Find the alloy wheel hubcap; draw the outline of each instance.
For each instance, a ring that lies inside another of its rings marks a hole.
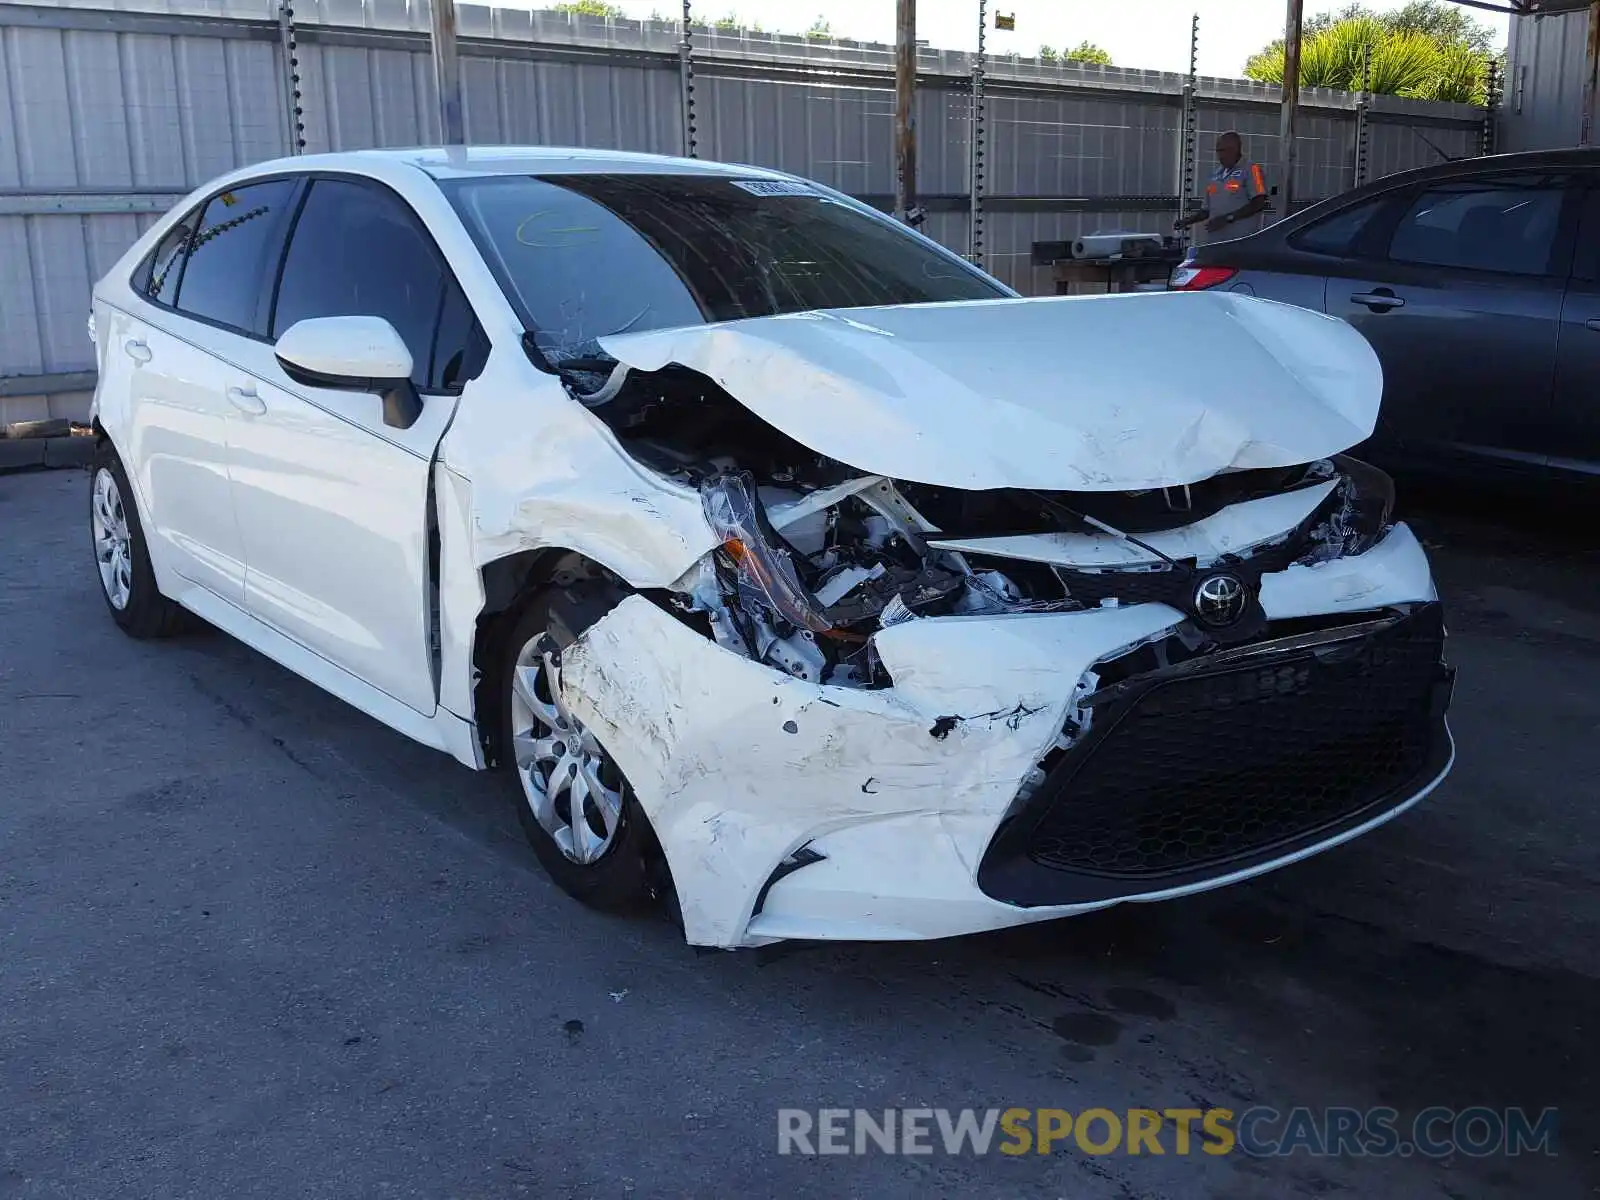
[[[625,784],[620,771],[588,730],[568,711],[559,691],[559,663],[555,642],[545,634],[538,634],[523,647],[513,669],[511,708],[512,752],[524,795],[536,820],[571,862],[592,864],[610,848],[620,825]]]
[[[131,594],[131,554],[129,530],[120,490],[115,478],[107,468],[99,468],[94,480],[92,503],[92,528],[95,553],[100,576],[105,593],[112,606],[119,610],[125,609]]]

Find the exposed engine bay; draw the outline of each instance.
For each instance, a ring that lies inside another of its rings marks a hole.
[[[1341,454],[1294,466],[1232,470],[1186,485],[1136,490],[1048,491],[1019,488],[964,490],[865,473],[808,448],[757,416],[704,374],[676,364],[645,372],[596,357],[559,364],[568,391],[611,428],[631,457],[669,479],[697,490],[719,547],[680,580],[672,599],[684,616],[728,649],[808,682],[871,688],[891,685],[871,640],[877,630],[929,616],[1071,611],[1163,602],[1189,616],[1179,633],[1189,654],[1260,637],[1267,624],[1258,597],[1261,575],[1363,552],[1378,542],[1389,527],[1394,492],[1386,474]],[[1254,524],[1239,515],[1259,511]]]

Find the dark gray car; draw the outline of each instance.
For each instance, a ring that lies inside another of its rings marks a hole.
[[[1289,302],[1344,318],[1363,333],[1381,357],[1385,380],[1384,404],[1369,454],[1395,466],[1472,478],[1534,476],[1600,482],[1600,151],[1567,150],[1493,156],[1453,162],[1393,175],[1307,209],[1252,236],[1197,248],[1172,275],[1174,289],[1222,288]]]

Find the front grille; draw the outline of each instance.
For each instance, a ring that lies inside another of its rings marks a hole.
[[[1058,575],[1069,596],[1088,607],[1097,606],[1107,599],[1115,599],[1126,605],[1154,602],[1165,603],[1183,612],[1191,611],[1195,586],[1211,572],[1225,570],[1244,578],[1253,591],[1258,589],[1261,574],[1284,571],[1307,552],[1306,538],[1297,534],[1238,559],[1216,563],[1204,569],[1161,567],[1154,569],[1109,568],[1096,571],[1069,567],[1058,568]]]
[[[1097,712],[1084,744],[1067,754],[1034,796],[1031,828],[1012,831],[1022,853],[1038,867],[1129,884],[1107,888],[1110,895],[1149,889],[1156,881],[1176,883],[1305,842],[1397,799],[1435,764],[1443,705],[1442,619],[1436,603],[1366,636],[1238,659],[1212,669],[1198,662],[1142,685],[1136,676]]]

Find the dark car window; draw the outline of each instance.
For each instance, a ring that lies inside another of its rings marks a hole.
[[[1574,252],[1573,277],[1588,282],[1600,281],[1600,186],[1592,186],[1586,193]]]
[[[455,390],[479,373],[487,356],[488,342],[459,286],[449,279],[441,303],[441,312],[432,346],[429,373],[430,386],[436,390]]]
[[[315,180],[292,233],[276,297],[271,332],[275,339],[297,322],[309,318],[356,315],[385,317],[395,328],[413,356],[413,382],[422,391],[448,390],[470,377],[481,354],[481,337],[471,312],[416,215],[404,201],[384,187],[338,179]]]
[[[455,181],[443,185],[515,308],[542,349],[593,353],[592,340],[610,334],[825,308],[998,298],[1009,294],[991,278],[907,229],[803,183],[696,175],[581,174],[543,177],[512,176]]]
[[[280,179],[242,186],[219,193],[207,202],[197,230],[191,241],[178,284],[176,305],[181,311],[242,332],[258,333],[256,314],[269,273],[267,256],[279,244],[277,236],[295,187],[293,180]]]
[[[197,207],[173,225],[146,257],[134,275],[133,286],[139,292],[154,301],[170,304],[175,293],[185,251],[201,210]]]
[[[1560,182],[1543,177],[1504,177],[1500,179],[1439,184],[1422,190],[1400,221],[1390,241],[1389,256],[1394,261],[1526,275],[1552,274],[1552,257],[1558,238],[1566,190]]]
[[[1289,237],[1289,243],[1297,249],[1314,253],[1344,256],[1355,254],[1358,241],[1390,202],[1390,196],[1377,196],[1346,208],[1310,225]]]

